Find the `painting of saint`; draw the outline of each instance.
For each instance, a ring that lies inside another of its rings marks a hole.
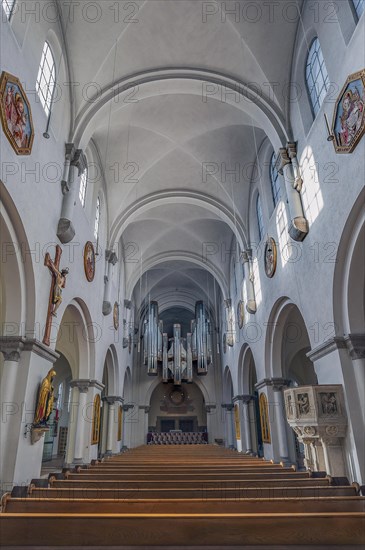
[[[352,152],[364,133],[365,129],[365,115],[364,111],[365,95],[365,71],[363,71],[349,76],[343,89],[336,103],[333,125],[334,145],[337,152],[342,153],[348,153]]]
[[[86,277],[89,282],[92,282],[94,278],[95,274],[95,253],[93,244],[89,241],[88,241],[85,246],[84,251],[84,268]]]
[[[18,155],[27,155],[31,153],[32,146],[34,135],[30,106],[25,93],[19,80],[8,73],[3,72],[0,79],[0,113],[3,130],[13,148]]]

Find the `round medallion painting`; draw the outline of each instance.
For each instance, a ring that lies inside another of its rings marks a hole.
[[[113,322],[115,330],[117,330],[119,327],[119,305],[116,301],[114,304],[113,311]]]
[[[275,274],[277,262],[277,249],[276,244],[273,238],[269,237],[266,243],[265,248],[264,258],[265,262],[265,272],[268,278],[272,278]]]
[[[244,307],[244,303],[241,299],[238,303],[237,308],[237,320],[239,328],[242,329],[244,322],[245,316]]]
[[[91,282],[93,281],[95,274],[95,252],[93,244],[89,241],[85,244],[84,251],[84,265],[85,275],[88,281]]]

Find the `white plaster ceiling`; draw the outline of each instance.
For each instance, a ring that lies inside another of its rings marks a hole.
[[[217,253],[204,264],[204,243],[214,242],[220,251],[229,251],[236,226],[244,237],[247,227],[250,164],[255,160],[258,148],[267,135],[274,143],[276,127],[285,135],[286,105],[283,90],[290,78],[291,59],[298,21],[290,22],[292,11],[284,18],[281,3],[256,0],[209,2],[198,0],[141,0],[130,2],[102,0],[100,20],[92,24],[82,17],[82,8],[91,3],[82,0],[74,11],[74,22],[68,21],[69,2],[60,1],[71,76],[79,85],[74,88],[74,134],[83,149],[92,139],[104,168],[111,244],[121,239],[122,245],[136,243],[138,262],[126,262],[125,271],[127,294],[143,292],[139,299],[143,301],[147,291],[168,302],[167,294],[173,295],[179,288],[181,302],[192,303],[198,294],[207,296],[216,284],[226,295],[229,276],[229,262],[226,255]],[[240,83],[258,90],[258,98],[252,101],[239,95],[243,88]],[[90,83],[96,83],[102,93],[94,102],[84,93]],[[204,180],[204,163],[215,163],[218,173]],[[227,88],[212,83],[220,79],[233,85],[234,94],[223,95]],[[138,279],[146,269],[149,288],[143,291]],[[206,99],[202,91],[208,81],[216,90]],[[223,173],[238,166],[240,179]],[[107,101],[110,89],[121,91],[125,85],[125,91]],[[217,12],[204,19],[207,3]],[[248,21],[260,13],[261,17],[256,22]],[[238,7],[238,13],[226,13]],[[89,6],[88,16],[95,15]],[[259,11],[254,14],[253,3]]]

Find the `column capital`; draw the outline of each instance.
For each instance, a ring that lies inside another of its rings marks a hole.
[[[231,298],[227,298],[225,299],[224,300],[224,306],[227,310],[228,309],[231,307],[232,303],[232,302]]]
[[[76,149],[75,150],[75,145],[72,143],[66,143],[65,146],[65,159],[71,161],[74,156]]]
[[[129,410],[134,408],[134,404],[130,403],[126,403],[128,404],[124,404],[123,407],[123,411],[127,412]]]
[[[297,156],[297,143],[295,142],[288,142],[287,145],[288,155],[291,160]]]
[[[85,155],[81,149],[77,149],[75,152],[71,161],[71,165],[77,167],[78,169],[78,175],[80,176],[87,166],[87,160]]]
[[[233,403],[227,403],[223,404],[222,402],[221,407],[225,409],[229,412],[233,411],[234,405]]]
[[[288,151],[286,147],[281,147],[283,148],[280,148],[277,156],[276,165],[277,170],[280,175],[283,175],[283,171],[284,167],[290,164],[291,164],[291,159],[288,153]]]
[[[242,264],[249,262],[252,258],[252,248],[248,248],[241,252],[240,257],[241,263],[244,263]]]
[[[125,299],[124,302],[124,306],[125,308],[130,310],[132,306],[132,301],[130,300]]]
[[[144,410],[145,414],[148,414],[150,411],[151,407],[148,405],[140,405],[139,408],[140,410]]]
[[[273,377],[271,378],[267,378],[263,379],[254,385],[257,390],[261,389],[266,386],[266,387],[271,386],[273,389],[273,391],[279,391],[283,389],[283,387],[285,387],[289,385],[289,380],[282,378],[277,377]]]
[[[238,395],[232,398],[233,403],[240,401],[244,402],[243,403],[247,404],[252,400],[254,400],[254,395],[247,394],[245,395]]]
[[[365,358],[365,333],[352,333],[345,336],[344,339],[350,356],[352,360],[361,359]]]
[[[104,396],[103,398],[102,396],[102,401],[107,403],[110,405],[112,405],[118,402],[123,403],[124,399],[122,397],[118,396]]]
[[[205,406],[205,411],[208,413],[213,412],[211,411],[216,409],[216,404],[208,404],[206,405]]]
[[[106,261],[114,266],[118,261],[118,259],[116,253],[112,250],[108,249],[106,250],[105,251],[105,257]]]
[[[0,352],[2,352],[4,356],[4,360],[19,362],[22,351],[29,351],[33,352],[52,363],[54,363],[60,356],[58,353],[50,349],[37,339],[20,336],[0,336]]]
[[[80,393],[87,393],[90,387],[94,387],[100,391],[104,390],[105,385],[101,383],[96,380],[88,379],[75,379],[70,382],[70,387],[76,387],[78,388]]]

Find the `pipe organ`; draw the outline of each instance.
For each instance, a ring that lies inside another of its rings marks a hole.
[[[173,325],[173,333],[170,337],[163,329],[163,321],[159,320],[158,305],[157,301],[152,301],[149,305],[142,336],[143,344],[143,364],[147,366],[148,375],[158,375],[158,367],[162,367],[162,380],[166,383],[172,380],[176,386],[184,382],[193,382],[193,367],[199,376],[207,374],[208,368],[212,363],[212,336],[211,323],[207,309],[202,301],[196,302],[195,311],[195,318],[191,322],[191,328],[184,338],[181,334],[181,324],[177,323]]]

